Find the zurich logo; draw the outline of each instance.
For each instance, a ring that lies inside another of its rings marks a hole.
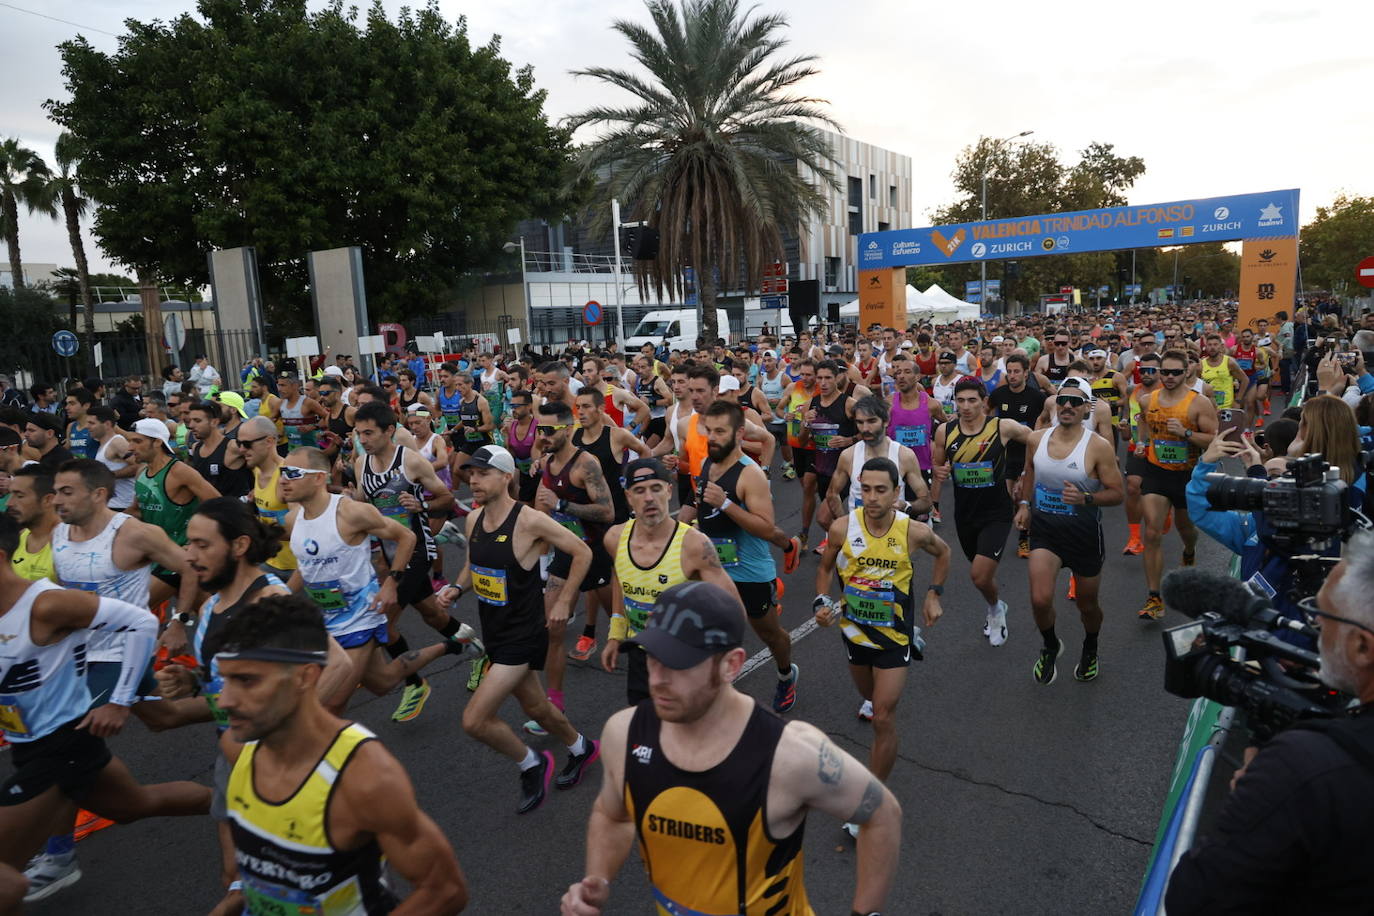
[[[318,555],[320,550],[320,546],[317,541],[312,538],[306,540],[305,547],[307,554],[314,556]]]
[[[972,256],[976,258],[981,258],[985,256],[987,250],[985,244],[981,242],[974,244],[971,249]]]
[[[1214,218],[1219,221],[1226,220],[1229,216],[1229,208],[1224,206],[1215,208],[1214,213]]]

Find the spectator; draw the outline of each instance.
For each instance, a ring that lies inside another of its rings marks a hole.
[[[25,399],[21,392],[13,387],[13,383],[11,377],[7,375],[0,375],[0,406],[6,406],[22,408],[27,407]]]
[[[1342,399],[1329,395],[1320,395],[1304,402],[1297,436],[1289,446],[1288,457],[1300,457],[1305,454],[1320,453],[1331,466],[1338,468],[1342,479],[1362,493],[1365,485],[1361,451],[1361,441],[1353,410]]]
[[[48,474],[55,475],[61,464],[73,457],[72,453],[62,445],[62,424],[54,415],[46,413],[33,413],[28,419],[24,433],[25,443],[38,454],[38,465]]]
[[[39,381],[30,387],[30,393],[33,402],[30,410],[36,413],[43,413],[56,415],[58,408],[55,391],[52,385]]]
[[[195,364],[190,374],[190,378],[197,386],[202,397],[208,397],[212,390],[218,389],[222,384],[222,378],[216,369],[210,364],[207,356],[203,354],[197,357]]]
[[[180,394],[182,383],[186,380],[184,373],[178,365],[169,365],[163,369],[162,374],[164,381],[162,389],[165,398],[169,399],[174,394]]]
[[[89,378],[83,383],[83,387],[87,389],[95,400],[96,405],[104,403],[107,393],[105,382],[99,378]]]
[[[119,414],[119,426],[124,429],[132,429],[134,423],[142,416],[142,378],[136,374],[126,377],[119,391],[111,397],[109,405]]]

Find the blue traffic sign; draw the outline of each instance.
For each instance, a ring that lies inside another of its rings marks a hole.
[[[52,340],[53,349],[62,357],[71,357],[76,353],[79,347],[79,338],[70,330],[61,330],[54,333]]]
[[[584,320],[587,324],[594,325],[599,324],[604,314],[600,303],[594,300],[590,300],[585,305],[583,309],[583,316]]]
[[[778,309],[787,308],[789,298],[788,294],[778,294],[774,295],[766,295],[760,297],[760,308],[773,308]]]

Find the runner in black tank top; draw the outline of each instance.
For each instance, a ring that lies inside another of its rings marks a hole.
[[[583,440],[584,429],[579,427],[573,432],[573,444],[597,459],[608,483],[612,483],[611,492],[614,511],[614,523],[619,524],[629,519],[630,512],[623,485],[621,481],[623,475],[620,457],[614,453],[611,445],[612,429],[608,424],[603,424],[602,434],[593,442],[589,444]]]
[[[1053,353],[1051,353],[1047,360],[1045,375],[1049,380],[1057,385],[1062,382],[1068,377],[1069,371],[1069,367],[1075,360],[1071,357],[1068,362],[1058,366],[1055,362]]]
[[[203,443],[199,443],[194,451],[188,455],[188,463],[223,496],[238,499],[252,490],[252,472],[245,464],[237,468],[229,468],[226,464],[227,451],[231,443],[237,449],[237,440],[229,437],[223,437],[218,447],[209,455],[202,455]]]
[[[487,510],[483,507],[474,523],[468,549],[484,642],[489,656],[499,658],[505,646],[546,643],[547,637],[542,580],[537,560],[533,569],[526,569],[519,564],[514,551],[515,529],[521,511],[527,507],[517,501],[496,530],[488,531],[485,526]],[[543,668],[543,648],[531,654],[531,666],[538,670]]]
[[[553,509],[549,515],[586,542],[592,551],[591,565],[584,579],[580,590],[585,592],[608,585],[613,571],[613,561],[604,546],[604,536],[610,525],[606,523],[589,521]],[[555,474],[552,469],[553,456],[549,455],[544,460],[541,469],[541,484],[556,496],[573,504],[590,505],[592,501],[586,489],[571,483],[571,470],[587,449],[578,448],[573,457]],[[549,577],[565,578],[571,567],[571,556],[556,549],[548,570]],[[594,460],[596,455],[589,454]]]

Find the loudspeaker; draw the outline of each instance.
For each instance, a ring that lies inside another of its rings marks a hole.
[[[827,323],[837,326],[840,322],[840,312],[841,304],[836,302],[827,303]]]
[[[636,260],[652,260],[656,258],[659,250],[659,234],[657,230],[647,226],[628,226],[621,229],[620,235],[621,243],[621,255]]]

